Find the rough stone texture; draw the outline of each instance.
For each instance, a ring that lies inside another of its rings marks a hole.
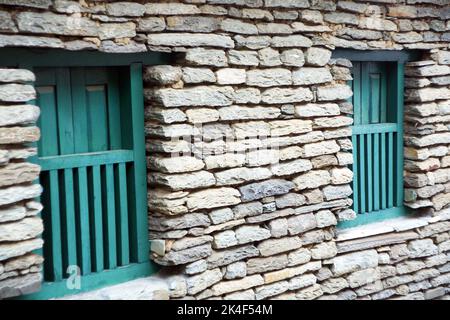
[[[0,299],[34,292],[40,289],[42,278],[40,270],[43,261],[42,257],[29,253],[42,247],[42,242],[39,238],[43,231],[43,224],[41,218],[35,215],[43,208],[39,203],[35,210],[30,200],[40,195],[42,190],[41,185],[32,183],[39,177],[40,169],[38,165],[26,162],[27,156],[26,151],[22,157],[14,156],[14,150],[26,147],[22,144],[39,140],[39,130],[34,126],[39,116],[39,108],[31,105],[24,105],[27,101],[35,98],[35,91],[31,83],[35,81],[35,77],[33,73],[27,70],[15,69],[0,69],[0,154],[4,154],[0,164]],[[29,5],[39,7],[39,3],[35,1]],[[10,147],[10,143],[17,144]],[[46,4],[42,3],[44,9]]]
[[[162,51],[174,53],[166,66],[144,67],[146,139],[148,152],[149,218],[152,258],[161,265],[176,265],[178,276],[168,281],[168,290],[160,297],[206,299],[210,298],[237,299],[389,299],[410,298],[433,299],[447,297],[449,292],[448,245],[450,191],[449,124],[450,120],[450,64],[447,2],[440,0],[379,0],[365,1],[309,0],[180,0],[131,2],[23,0],[0,1],[0,47],[11,46],[116,52]],[[349,60],[330,58],[335,47],[365,50],[423,49],[423,58],[407,65],[405,84],[405,198],[407,205],[435,216],[424,222],[405,222],[375,235],[376,227],[354,239],[343,240],[336,221],[354,219],[357,215],[350,207],[352,172],[346,167],[352,164],[351,125],[352,106],[346,101],[353,94],[347,83],[351,76]],[[25,71],[0,69],[0,231],[0,297],[21,294],[36,288],[38,267],[43,262],[27,254],[43,244],[37,239],[40,228],[30,216],[41,210],[28,203],[42,191],[29,183],[40,173],[37,167],[26,164],[26,158],[37,151],[21,145],[39,140],[39,132],[33,125],[38,116],[38,109],[24,103],[35,98],[32,73]]]

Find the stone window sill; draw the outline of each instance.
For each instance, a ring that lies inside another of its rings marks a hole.
[[[450,209],[448,209],[435,216],[411,214],[403,217],[386,220],[379,222],[364,225],[346,229],[337,230],[336,235],[336,241],[339,242],[374,236],[389,233],[401,232],[410,230],[425,226],[431,223],[449,219],[450,217]]]

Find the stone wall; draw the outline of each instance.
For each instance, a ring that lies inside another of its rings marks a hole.
[[[439,211],[450,203],[449,183],[450,179],[448,140],[449,133],[447,127],[449,121],[450,107],[450,52],[439,51],[433,53],[429,60],[410,63],[406,69],[406,82],[405,127],[405,171],[405,183],[408,188],[405,191],[405,200],[408,206],[414,209],[431,210],[432,212]]]
[[[450,91],[443,72],[450,36],[450,8],[447,0],[373,0],[369,1],[305,0],[208,0],[117,2],[107,3],[103,1],[0,0],[0,46],[22,46],[122,52],[159,51],[172,52],[176,59],[173,65],[145,68],[146,126],[149,176],[149,218],[152,258],[168,272],[172,298],[268,299],[273,298],[313,299],[318,298],[447,298],[450,279],[448,265],[450,218],[446,209],[446,181],[429,180],[423,185],[414,185],[416,172],[435,170],[438,161],[443,168],[450,139],[446,134],[445,115],[434,121],[432,117],[443,111]],[[430,194],[439,190],[432,200],[435,209],[424,217],[415,217],[349,231],[336,229],[337,221],[356,218],[351,208],[351,141],[352,107],[345,101],[353,94],[346,83],[350,76],[348,60],[330,58],[335,47],[362,50],[381,50],[423,49],[425,59],[431,59],[440,65],[429,68],[419,61],[409,66],[407,84],[405,137],[410,151],[406,152],[408,203],[414,206],[429,202]],[[416,90],[417,86],[439,87],[440,96],[433,92]],[[432,137],[430,144],[441,146],[424,151],[422,141]],[[442,107],[427,107],[430,94]],[[428,130],[443,131],[437,136],[420,136]],[[427,118],[410,116],[417,110],[427,113]]]
[[[33,125],[39,116],[39,108],[25,103],[35,98],[35,90],[31,84],[35,79],[33,73],[27,70],[13,69],[0,69],[0,299],[36,291],[40,286],[42,257],[30,252],[42,247],[43,242],[40,238],[43,228],[42,219],[37,216],[42,208],[41,204],[34,201],[41,193],[41,185],[31,183],[38,178],[40,171],[40,166],[26,162],[27,158],[36,154],[36,148],[29,147],[28,144],[39,139],[39,129]]]

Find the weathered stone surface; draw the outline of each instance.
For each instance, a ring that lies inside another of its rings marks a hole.
[[[285,237],[287,238],[275,239],[269,239],[262,242],[257,246],[261,256],[265,257],[297,249],[302,246],[301,240],[297,237]]]
[[[64,48],[64,43],[60,39],[48,37],[34,36],[12,35],[0,35],[0,47],[5,47],[9,46],[18,47],[31,47],[52,48]]]
[[[270,119],[277,118],[281,113],[279,109],[274,107],[264,107],[256,106],[252,107],[238,106],[231,106],[229,107],[224,107],[219,109],[219,112],[221,120],[247,120]]]
[[[320,87],[317,90],[317,98],[320,102],[321,101],[344,100],[350,98],[353,94],[349,86],[345,85],[332,85],[334,86]]]
[[[332,278],[332,279],[325,280],[327,281],[321,283],[321,288],[324,293],[327,293],[332,294],[337,292],[349,286],[348,282],[343,278]]]
[[[241,20],[233,19],[224,19],[221,24],[221,29],[228,32],[232,33],[248,35],[256,34],[258,33],[258,29],[257,28],[254,24],[240,21]]]
[[[0,243],[0,261],[2,261],[15,257],[21,256],[34,250],[41,248],[43,244],[43,240],[39,238],[34,238],[36,239],[31,239],[18,242],[4,243]]]
[[[20,241],[34,238],[43,232],[43,226],[41,218],[36,217],[31,217],[17,221],[6,223],[0,225],[0,241]]]
[[[73,36],[97,36],[99,31],[99,30],[95,22],[87,18],[81,17],[68,17],[64,15],[60,15],[49,12],[40,13],[34,12],[20,12],[16,18],[17,23],[20,31],[44,34],[51,34]]]
[[[231,87],[199,86],[194,88],[180,89],[176,89],[168,88],[155,90],[152,94],[153,98],[158,102],[167,107],[194,106],[207,106],[211,107],[216,106],[226,106],[232,104],[233,90]]]
[[[0,167],[0,187],[8,186],[33,181],[38,178],[40,171],[40,167],[37,165],[29,163],[11,163],[3,167]]]
[[[26,102],[32,100],[36,97],[36,93],[34,87],[30,85],[20,84],[0,84],[0,101],[7,102],[14,102],[12,103],[20,102]]]
[[[187,207],[191,210],[195,210],[207,208],[207,209],[212,208],[221,207],[230,205],[234,205],[240,202],[240,195],[238,191],[234,189],[230,188],[216,188],[218,189],[213,189],[198,191],[191,194],[187,197]]]
[[[283,65],[288,66],[296,67],[300,67],[304,65],[305,61],[304,55],[302,50],[298,49],[289,49],[283,51],[280,56],[280,61],[281,61]]]
[[[258,70],[251,70],[247,72],[247,77],[246,84],[251,86],[266,87],[285,85],[290,85],[292,81],[291,78],[291,73],[288,69],[275,68],[270,69]]]
[[[201,187],[206,187],[214,185],[216,181],[213,174],[209,172],[205,171],[197,171],[197,172],[181,174],[170,174],[154,173],[150,173],[149,177],[149,181],[161,184],[170,187],[172,190],[177,191],[187,189],[193,189]]]
[[[338,256],[334,258],[332,267],[332,271],[337,275],[341,275],[347,273],[375,267],[378,265],[378,253],[374,250],[367,250]]]
[[[145,18],[139,19],[137,27],[137,31],[148,32],[156,32],[164,30],[166,26],[164,18],[158,17],[147,17]]]
[[[216,73],[217,83],[222,85],[231,84],[240,84],[246,82],[246,72],[244,69],[230,68],[225,68],[223,69],[219,69]]]
[[[226,268],[226,272],[224,276],[225,279],[229,279],[229,280],[233,279],[242,278],[246,276],[247,274],[247,270],[246,263],[241,261],[235,263],[233,263],[227,266]]]
[[[262,228],[258,226],[254,226],[248,225],[250,226],[242,226],[237,228],[236,231],[236,237],[237,239],[239,244],[243,244],[251,242],[260,241],[268,238],[272,235],[268,229]]]
[[[34,82],[35,80],[35,76],[31,71],[24,69],[0,69],[0,82],[7,83],[13,83],[13,82],[17,83]]]
[[[160,264],[167,266],[184,264],[192,262],[210,256],[212,251],[210,244],[205,244],[203,245],[197,246],[182,250],[178,251],[171,251],[162,257],[155,258],[155,261]]]
[[[144,70],[143,77],[144,81],[163,85],[176,83],[181,80],[182,72],[180,67],[175,67],[168,65],[161,65],[157,66],[146,67]]]
[[[145,6],[144,6],[138,3],[128,2],[116,2],[118,3],[113,3],[107,4],[106,8],[108,15],[115,16],[127,16],[136,17],[144,15],[145,11]]]
[[[337,253],[337,249],[335,243],[336,242],[323,242],[312,247],[311,250],[311,255],[313,259],[328,259],[334,257]]]
[[[147,41],[149,45],[156,46],[163,46],[186,47],[200,47],[204,46],[209,47],[234,48],[234,41],[230,37],[226,36],[212,34],[208,35],[192,33],[165,33],[163,34],[149,34]]]
[[[272,46],[277,48],[294,47],[309,47],[312,45],[312,41],[308,38],[304,36],[300,35],[291,35],[289,36],[277,36],[273,37],[271,42]]]
[[[200,292],[218,282],[222,279],[222,274],[218,268],[212,270],[208,270],[198,275],[191,277],[186,280],[187,284],[187,294],[195,294]]]
[[[338,105],[334,103],[316,104],[310,103],[311,104],[301,105],[297,105],[295,108],[295,114],[300,117],[307,117],[328,116],[332,116],[339,115],[340,113],[339,105]]]
[[[2,281],[0,281],[0,297],[1,299],[32,293],[37,291],[40,289],[42,280],[42,274],[38,272],[32,272],[34,273],[29,273],[23,276],[10,278]]]
[[[297,190],[312,189],[328,184],[330,181],[330,176],[327,170],[312,170],[308,172],[303,174],[302,174],[292,180],[295,184]]]
[[[211,223],[207,215],[200,213],[192,213],[190,214],[185,214],[177,217],[157,216],[152,216],[149,220],[149,227],[151,230],[162,231],[172,230],[183,229],[201,226],[207,226]]]
[[[264,279],[259,275],[253,275],[237,280],[225,281],[214,285],[212,288],[213,295],[218,296],[232,292],[249,289],[250,288],[264,284]]]
[[[184,15],[199,14],[200,10],[194,5],[189,4],[171,3],[149,3],[145,5],[146,13],[148,15]]]
[[[242,260],[248,258],[254,257],[259,255],[259,250],[255,246],[251,245],[244,245],[246,246],[237,247],[232,249],[228,249],[223,251],[216,251],[211,254],[207,259],[208,264],[209,268],[213,268],[230,264],[234,262]]]
[[[287,88],[271,88],[273,89],[268,89],[263,92],[261,98],[263,102],[268,104],[293,103],[307,101],[311,101],[313,97],[312,92],[307,88],[299,88],[295,89]]]
[[[295,160],[287,162],[283,162],[271,165],[271,170],[275,176],[291,175],[297,173],[304,172],[309,170],[312,169],[312,165],[310,161],[309,160],[301,159],[297,159],[299,160]]]
[[[294,235],[308,231],[313,229],[317,227],[316,219],[315,218],[313,214],[304,214],[302,215],[298,215],[291,217],[290,216],[287,220],[288,226],[288,230],[290,235]]]
[[[304,67],[297,70],[292,73],[293,85],[303,85],[308,86],[306,85],[319,84],[329,82],[332,80],[332,76],[330,72],[327,68],[316,68]]]
[[[261,180],[269,178],[272,174],[269,169],[265,168],[251,168],[241,167],[215,173],[216,180],[218,185],[229,185],[238,184],[249,181]]]
[[[215,75],[210,69],[204,68],[196,68],[185,67],[183,70],[182,80],[186,83],[201,83],[206,82],[211,83],[216,81],[216,79]]]
[[[412,258],[424,257],[433,255],[438,253],[438,249],[431,239],[424,239],[422,240],[416,240],[412,241],[408,244],[409,256]]]
[[[323,48],[316,47],[312,47],[307,49],[305,55],[306,63],[307,65],[316,66],[325,66],[329,61],[331,57],[331,51]]]
[[[339,145],[333,140],[329,140],[331,141],[326,141],[308,144],[306,144],[303,148],[303,153],[304,157],[311,158],[309,157],[314,157],[326,154],[330,154],[338,152],[340,149]]]
[[[249,201],[275,195],[279,195],[287,193],[294,187],[293,183],[285,180],[277,179],[268,180],[263,182],[255,183],[243,186],[238,188],[242,195],[242,201]]]
[[[257,53],[253,51],[235,50],[230,50],[228,53],[228,60],[230,64],[245,66],[258,66],[259,62],[258,54]]]
[[[40,196],[42,191],[42,187],[36,183],[32,185],[22,186],[14,186],[2,189],[0,189],[0,205],[5,205],[10,204],[27,199],[31,199]]]

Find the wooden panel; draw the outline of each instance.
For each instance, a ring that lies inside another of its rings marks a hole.
[[[90,178],[89,187],[91,191],[90,198],[90,210],[91,219],[93,227],[91,229],[91,241],[94,253],[93,254],[93,267],[94,271],[98,272],[104,270],[104,261],[103,252],[104,248],[103,243],[103,221],[102,214],[103,210],[102,199],[101,176],[100,171],[100,166],[98,165],[92,166]]]
[[[106,108],[107,108],[106,101],[105,85],[97,85],[95,86],[86,86],[87,106],[88,123],[89,145],[89,151],[92,152],[108,150],[109,143],[108,142],[108,124]]]
[[[128,203],[127,182],[126,163],[121,163],[116,166],[115,174],[116,172],[116,188],[118,195],[116,198],[116,207],[119,212],[117,216],[118,221],[117,224],[119,226],[118,231],[118,252],[120,265],[125,265],[130,262],[129,243]]]
[[[105,169],[104,173],[105,179],[105,189],[104,194],[106,206],[106,210],[104,213],[105,245],[106,252],[105,253],[105,258],[109,269],[115,268],[117,265],[117,246],[116,242],[117,238],[116,235],[116,218],[115,195],[115,184],[114,179],[113,164],[104,165]]]
[[[89,195],[88,188],[87,167],[81,167],[77,169],[76,190],[78,194],[77,209],[77,244],[80,249],[78,253],[78,261],[81,261],[81,266],[82,274],[87,274],[91,272],[90,228],[89,213]]]

